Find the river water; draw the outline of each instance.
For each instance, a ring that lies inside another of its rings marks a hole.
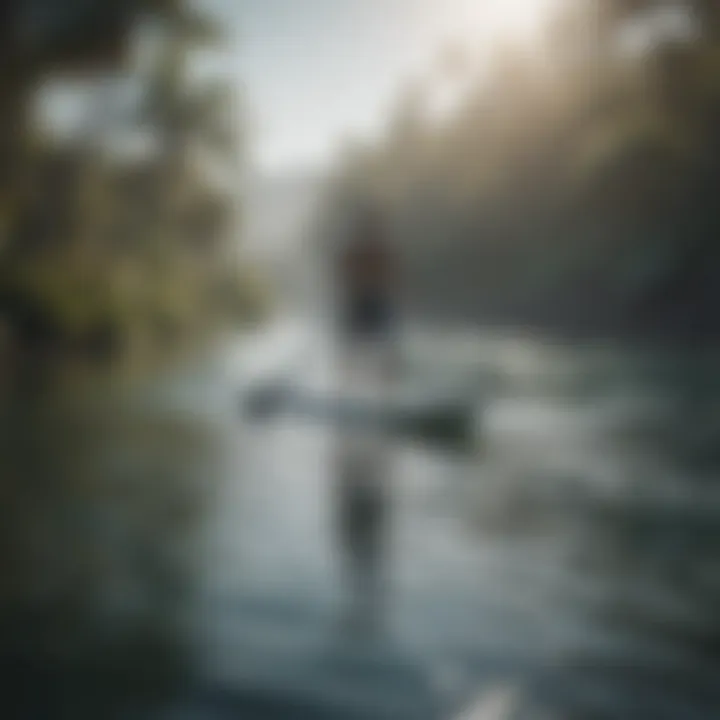
[[[632,353],[607,346],[561,347],[533,338],[423,331],[413,338],[419,382],[463,386],[482,419],[477,445],[464,454],[407,442],[393,448],[390,537],[386,550],[388,585],[379,623],[370,633],[343,624],[342,560],[335,534],[329,430],[291,418],[258,427],[243,419],[237,398],[252,376],[288,358],[298,379],[324,377],[322,343],[299,322],[251,337],[230,338],[205,356],[152,376],[48,379],[33,375],[2,390],[1,426],[0,623],[0,711],[3,718],[139,718],[177,720],[316,718],[452,718],[474,700],[488,703],[481,717],[539,720],[592,719],[710,720],[720,716],[720,511],[714,443],[720,400],[715,355],[664,351]]]

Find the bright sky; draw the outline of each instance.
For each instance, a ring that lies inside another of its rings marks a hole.
[[[237,75],[246,86],[251,116],[251,141],[254,159],[262,170],[273,173],[323,165],[344,136],[372,134],[381,128],[395,93],[409,77],[428,74],[440,51],[451,42],[459,42],[479,57],[503,40],[520,41],[535,30],[554,0],[206,0],[238,32]]]

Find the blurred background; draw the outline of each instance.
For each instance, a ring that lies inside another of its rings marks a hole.
[[[477,704],[474,716],[512,720],[711,720],[720,716],[720,485],[720,247],[720,4],[714,0],[7,0],[0,8],[0,715],[6,719],[453,718]],[[333,383],[333,252],[350,230],[359,203],[379,207],[401,266],[403,382],[429,415],[392,440],[392,471],[384,471],[390,531],[382,551],[388,589],[375,633],[343,627],[343,549],[335,531],[333,427],[305,411],[260,425],[241,411],[244,395],[277,380],[324,393]],[[448,402],[465,423],[447,425]]]

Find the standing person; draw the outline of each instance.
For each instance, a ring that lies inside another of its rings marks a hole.
[[[378,209],[370,207],[363,211],[347,244],[341,252],[338,276],[341,331],[345,345],[356,347],[361,343],[389,350],[393,345],[396,321],[397,263]]]
[[[342,250],[336,272],[338,302],[336,306],[338,322],[338,375],[345,392],[361,396],[366,400],[380,399],[387,395],[396,367],[397,352],[396,261],[379,213],[375,208],[366,208],[357,222],[348,244]],[[387,528],[390,470],[390,441],[380,428],[361,428],[344,434],[339,438],[337,476],[339,533],[348,587],[355,607],[374,614],[382,591],[386,550],[384,540]],[[365,613],[361,619],[374,619]]]

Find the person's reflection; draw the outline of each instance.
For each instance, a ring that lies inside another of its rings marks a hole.
[[[375,208],[366,207],[348,243],[342,250],[337,268],[338,310],[338,375],[342,394],[360,397],[362,402],[381,401],[387,394],[397,368],[396,296],[394,255],[388,242],[380,216]],[[387,531],[391,451],[389,439],[379,427],[362,427],[344,431],[338,441],[336,458],[338,532],[345,568],[347,587],[351,595],[353,620],[376,621],[383,591],[387,550],[385,540]]]
[[[390,512],[389,466],[390,454],[389,448],[380,446],[383,442],[381,437],[369,438],[356,435],[342,439],[339,445],[337,475],[338,533],[343,557],[345,586],[350,604],[348,616],[352,623],[374,624],[380,617],[386,585],[388,524]]]

